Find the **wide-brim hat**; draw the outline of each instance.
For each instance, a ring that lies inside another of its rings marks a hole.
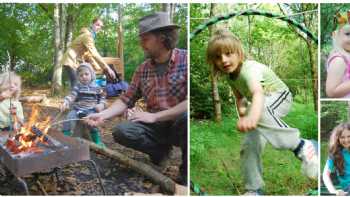
[[[166,12],[157,12],[155,13],[144,17],[139,20],[139,35],[155,30],[160,29],[175,28],[179,28],[181,27],[177,25],[172,23],[170,20],[169,14]]]

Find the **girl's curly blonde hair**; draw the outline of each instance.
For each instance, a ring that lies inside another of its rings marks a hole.
[[[16,82],[18,85],[19,86],[18,91],[16,91],[13,97],[14,98],[18,100],[21,92],[21,79],[18,75],[11,71],[12,72],[8,72],[2,73],[0,75],[0,92],[2,92],[9,89],[12,81],[12,83]]]

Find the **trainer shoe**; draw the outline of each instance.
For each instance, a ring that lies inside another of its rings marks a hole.
[[[262,196],[263,194],[263,193],[262,189],[259,189],[255,190],[248,190],[242,195],[247,196]]]
[[[317,179],[318,177],[319,166],[318,149],[317,142],[313,140],[301,140],[304,142],[301,142],[302,145],[299,150],[297,154],[296,154],[298,158],[302,161],[302,167],[301,165],[302,172],[303,174],[312,179]]]

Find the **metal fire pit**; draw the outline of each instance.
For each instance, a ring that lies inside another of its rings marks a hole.
[[[98,171],[94,162],[90,158],[89,145],[85,143],[74,138],[65,136],[60,132],[52,129],[49,133],[50,134],[49,139],[53,142],[54,146],[47,146],[39,147],[43,149],[43,152],[33,153],[23,153],[13,154],[6,148],[5,144],[9,134],[5,132],[0,133],[0,161],[23,185],[25,189],[27,194],[29,194],[28,187],[24,180],[19,178],[28,175],[38,172],[45,172],[51,170],[55,168],[82,161],[89,161],[95,169],[100,182],[103,193],[106,194]]]

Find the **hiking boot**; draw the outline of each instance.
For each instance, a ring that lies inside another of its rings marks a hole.
[[[162,153],[158,153],[156,154],[150,155],[151,162],[156,165],[159,166],[160,166],[160,164],[164,162],[161,162],[165,159],[166,155],[165,153],[161,152]]]
[[[169,159],[169,155],[171,148],[169,147],[159,147],[158,151],[156,153],[150,154],[150,158],[153,164],[164,167],[169,162],[167,162],[170,158]]]
[[[97,145],[102,148],[105,148],[106,147],[102,140],[101,136],[100,135],[100,131],[96,128],[95,128],[91,130],[90,133],[92,141]]]
[[[63,134],[66,136],[72,136],[72,132],[69,130],[63,130]]]
[[[313,140],[302,140],[296,149],[300,149],[299,150],[295,152],[296,156],[302,161],[301,167],[302,171],[303,174],[312,179],[317,179],[318,177],[319,162],[318,155],[318,149],[317,142]]]
[[[263,195],[263,193],[262,189],[259,189],[255,190],[248,190],[242,195],[247,196],[259,196]]]

